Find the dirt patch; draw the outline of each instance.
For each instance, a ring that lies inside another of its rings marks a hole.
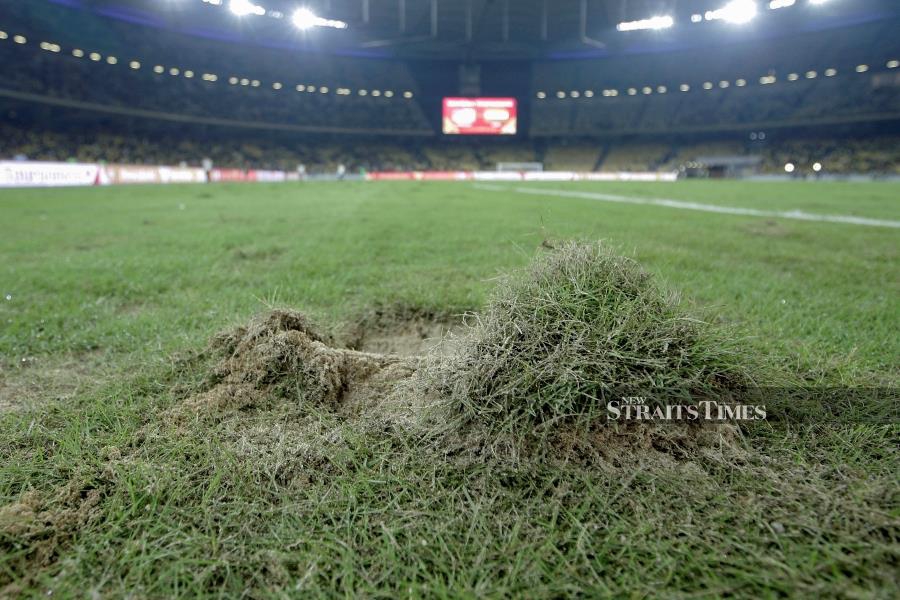
[[[765,220],[763,221],[754,221],[741,227],[746,232],[755,236],[776,237],[786,237],[791,235],[792,231],[777,221],[773,220]]]
[[[102,367],[102,353],[87,353],[64,358],[24,357],[12,364],[0,364],[0,412],[11,410],[27,410],[52,400],[68,400],[83,390],[97,385],[105,379]]]
[[[76,532],[88,524],[99,515],[99,507],[102,497],[101,491],[74,480],[50,493],[43,493],[33,490],[24,493],[17,502],[0,507],[0,551],[10,559],[6,567],[25,573],[35,573],[37,568],[44,567],[56,561],[61,551]],[[30,583],[30,577],[11,583],[0,573],[0,597],[13,597],[21,593]]]
[[[334,347],[331,338],[319,332],[305,316],[295,311],[277,310],[255,320],[249,325],[218,336],[212,342],[211,351],[221,357],[213,368],[208,389],[188,400],[185,407],[197,410],[264,407],[272,398],[288,399],[343,413],[358,413],[378,404],[390,394],[397,382],[410,376],[417,368],[419,360]]]
[[[433,311],[398,304],[380,307],[365,312],[342,335],[346,347],[365,352],[404,357],[421,357],[434,352],[445,352],[453,349],[458,338],[465,328],[462,315]]]

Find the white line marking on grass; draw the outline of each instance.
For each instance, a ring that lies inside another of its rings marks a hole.
[[[797,220],[846,224],[877,227],[900,228],[900,221],[885,220],[843,215],[832,215],[809,213],[798,210],[784,212],[725,206],[659,198],[646,198],[591,192],[586,192],[541,188],[519,187],[509,187],[480,184],[474,184],[477,189],[492,191],[510,191],[523,194],[577,198],[629,204],[660,206],[669,208],[748,216],[784,218]]]

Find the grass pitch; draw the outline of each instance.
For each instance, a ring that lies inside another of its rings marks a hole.
[[[703,315],[732,332],[740,353],[800,382],[842,386],[896,386],[899,349],[898,230],[666,210],[662,208],[479,191],[464,183],[343,183],[1,191],[0,309],[0,595],[194,596],[246,593],[253,597],[301,595],[736,595],[748,597],[795,595],[890,597],[898,585],[897,426],[756,427],[743,432],[738,453],[714,448],[688,455],[630,452],[577,460],[448,453],[435,439],[285,399],[184,415],[182,400],[208,384],[210,362],[203,351],[212,335],[280,305],[304,311],[338,338],[376,314],[439,319],[483,307],[500,274],[521,267],[560,239],[602,239],[685,295],[684,310]],[[549,186],[784,211],[900,219],[900,186],[889,184],[766,184],[687,182],[674,184],[545,184]]]

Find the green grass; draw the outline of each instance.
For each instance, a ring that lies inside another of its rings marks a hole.
[[[747,217],[484,191],[457,183],[345,183],[0,191],[0,295],[0,358],[0,563],[0,594],[138,596],[250,595],[523,596],[891,596],[898,585],[897,425],[750,429],[742,456],[712,454],[686,461],[636,455],[607,463],[459,459],[425,446],[415,433],[384,430],[293,403],[172,420],[170,411],[205,378],[206,362],[190,358],[215,333],[276,305],[303,310],[330,328],[352,321],[373,306],[400,305],[438,314],[482,308],[498,274],[526,265],[544,239],[604,239],[741,334],[748,355],[764,356],[771,367],[812,383],[854,386],[897,385],[900,350],[900,232],[894,229]],[[900,185],[890,184],[684,182],[675,184],[547,184],[559,187],[759,208],[900,219]]]

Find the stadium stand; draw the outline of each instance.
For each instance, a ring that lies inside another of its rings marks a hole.
[[[81,2],[6,2],[0,11],[0,62],[5,66],[0,87],[0,157],[144,164],[199,164],[205,157],[222,167],[293,170],[302,164],[311,172],[331,172],[341,164],[353,170],[494,170],[499,163],[543,162],[545,169],[588,171],[676,171],[706,157],[759,157],[755,173],[781,174],[787,161],[801,166],[821,162],[831,174],[867,173],[885,175],[900,173],[898,146],[900,123],[900,39],[896,35],[897,18],[861,20],[791,36],[740,37],[727,43],[703,41],[693,45],[664,39],[651,49],[645,42],[574,53],[561,51],[528,62],[531,79],[518,97],[522,111],[519,134],[510,140],[451,140],[437,133],[440,93],[429,88],[418,64],[390,54],[290,51],[274,41],[219,39],[206,29],[187,31],[148,22],[145,14],[74,9]]]

